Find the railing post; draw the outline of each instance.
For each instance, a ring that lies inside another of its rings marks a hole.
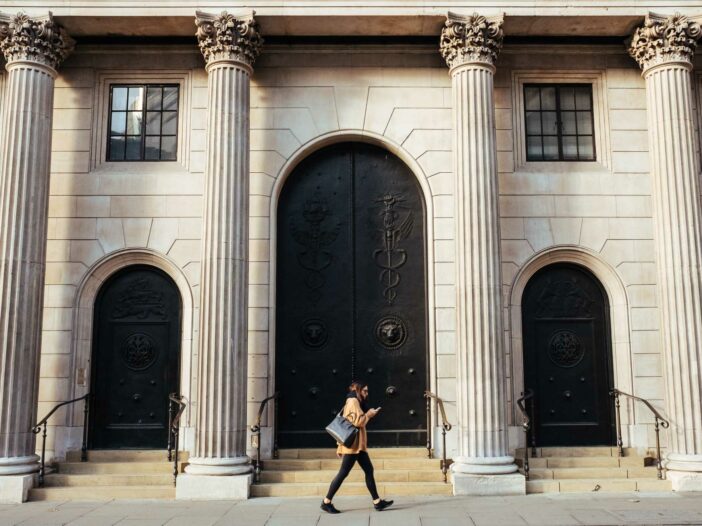
[[[178,474],[179,448],[179,427],[174,429],[173,428],[174,438],[174,444],[175,448],[173,458],[174,456],[173,479],[174,487],[176,484]]]
[[[447,474],[448,470],[446,450],[446,437],[447,431],[446,427],[442,425],[442,453],[441,468],[443,476],[444,483],[447,483]]]
[[[174,432],[173,427],[174,403],[169,396],[168,405],[168,438],[167,442],[168,460],[170,463],[172,460],[172,441]]]
[[[277,392],[274,401],[274,431],[273,458],[278,460],[278,416],[279,406]]]
[[[537,457],[536,444],[536,432],[535,427],[530,421],[530,428],[531,446],[532,452],[531,450],[532,457]],[[530,410],[529,411],[530,419],[534,421],[534,397],[532,396],[529,400],[529,406]],[[527,435],[527,442],[529,439],[529,435]],[[525,444],[525,447],[529,447],[528,444]]]
[[[430,397],[425,394],[424,396],[426,400],[426,410],[427,432],[427,440],[426,444],[427,452],[427,457],[432,459],[432,432],[431,409],[431,401]]]
[[[610,392],[610,395],[614,397],[615,409],[615,417],[616,425],[617,441],[618,457],[623,457],[623,442],[621,425],[620,408],[620,404],[619,391],[615,389]]]
[[[87,450],[88,432],[89,410],[89,406],[91,395],[90,393],[86,394],[84,399],[83,420],[83,434],[81,450],[81,462],[87,462]]]
[[[656,437],[656,455],[657,477],[661,481],[663,478],[663,473],[661,457],[659,432],[660,433],[659,419],[656,415],[655,420],[655,428],[654,426]]]
[[[47,428],[47,422],[45,421],[42,428],[42,445],[41,452],[40,469],[39,473],[38,482],[39,487],[44,487],[45,471],[45,452],[46,448]]]

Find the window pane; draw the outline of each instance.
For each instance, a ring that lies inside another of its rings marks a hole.
[[[578,112],[577,116],[578,134],[592,134],[592,117],[590,112]]]
[[[565,160],[575,160],[578,158],[577,143],[577,137],[572,137],[565,136],[562,138],[563,158]]]
[[[574,88],[570,87],[562,87],[560,90],[560,108],[563,110],[571,110],[575,109],[575,101]]]
[[[142,110],[143,106],[143,87],[129,87],[128,108],[130,110]]]
[[[544,151],[544,160],[559,160],[558,145],[558,137],[543,137]]]
[[[562,112],[561,117],[562,133],[565,135],[576,135],[575,116],[575,112]]]
[[[542,160],[542,142],[540,137],[527,137],[527,156],[528,160]]]
[[[161,146],[161,160],[176,160],[176,137],[170,136],[172,137],[162,137]]]
[[[160,135],[161,131],[161,112],[146,112],[146,135]]]
[[[151,137],[145,137],[145,147],[144,156],[145,160],[158,160],[160,153],[160,136],[155,136]]]
[[[125,141],[124,137],[111,137],[110,141],[109,156],[109,160],[114,161],[120,161],[124,159],[125,149]]]
[[[576,106],[578,110],[591,110],[591,86],[582,87],[576,88]]]
[[[137,136],[138,137],[127,137],[126,152],[126,160],[141,160],[141,137]]]
[[[537,87],[524,87],[525,99],[525,106],[527,110],[540,110],[540,89]]]
[[[128,91],[126,87],[112,87],[112,110],[126,110],[127,102],[127,91]]]
[[[557,135],[557,129],[556,112],[542,112],[542,117],[543,135]]]
[[[124,134],[126,129],[126,112],[112,112],[111,117],[111,134],[115,135]]]
[[[162,117],[162,135],[175,135],[177,126],[177,112],[163,112]]]
[[[541,117],[540,112],[527,112],[526,116],[527,124],[527,135],[541,135]]]
[[[147,91],[147,110],[161,110],[161,96],[162,88],[150,86]]]
[[[178,110],[178,87],[164,87],[163,90],[163,110]]]
[[[132,112],[127,112],[127,128],[126,126],[127,135],[141,135],[142,116],[142,112]]]
[[[582,136],[578,138],[579,152],[579,156],[580,160],[594,160],[594,147],[593,140],[592,136]]]
[[[541,110],[556,110],[556,91],[555,87],[545,87],[541,89]]]

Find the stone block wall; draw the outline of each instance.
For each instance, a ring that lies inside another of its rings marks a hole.
[[[147,257],[171,268],[190,291],[192,307],[183,314],[191,331],[183,337],[182,385],[191,405],[184,422],[188,429],[196,406],[198,295],[207,93],[207,77],[196,47],[157,48],[81,48],[66,62],[56,83],[49,228],[39,412],[42,416],[57,402],[81,395],[89,384],[90,307],[80,302],[83,294],[100,286],[89,278],[111,255],[120,254],[120,265]],[[521,389],[521,344],[517,284],[527,271],[564,254],[591,265],[618,303],[611,308],[616,386],[647,398],[664,409],[650,197],[645,88],[638,69],[620,48],[508,48],[498,62],[495,87],[507,364],[507,402],[511,426],[519,423],[512,404]],[[419,178],[427,204],[431,388],[446,400],[449,420],[456,423],[454,213],[451,150],[451,85],[447,70],[434,47],[268,46],[256,65],[251,92],[250,276],[248,402],[249,424],[254,422],[260,401],[274,390],[274,298],[275,218],[270,215],[286,175],[307,152],[330,141],[364,140],[383,145],[404,160]],[[520,136],[519,81],[525,79],[592,79],[596,84],[598,163],[525,163]],[[180,149],[177,163],[104,163],[105,90],[109,82],[169,80],[181,83]],[[61,411],[53,418],[49,449],[59,457],[79,442],[80,414]],[[653,445],[649,415],[629,405],[624,409],[631,443],[643,447]],[[192,447],[192,433],[185,432],[184,448]],[[522,437],[512,428],[513,446]],[[270,427],[263,443],[270,447]]]

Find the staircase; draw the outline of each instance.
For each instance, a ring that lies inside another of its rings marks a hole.
[[[46,475],[44,488],[32,488],[29,493],[29,501],[81,500],[88,501],[122,499],[175,499],[175,488],[173,484],[173,463],[167,460],[167,452],[163,450],[96,450],[88,452],[88,462],[80,462],[80,451],[68,451],[66,462],[58,463],[54,472]],[[181,457],[187,457],[187,453],[180,453]]]
[[[251,497],[325,496],[330,483],[340,468],[340,461],[336,456],[335,449],[284,449],[279,451],[279,459],[264,460],[264,469],[261,475],[261,483],[251,486]],[[374,466],[376,483],[380,496],[390,498],[401,495],[452,495],[452,484],[444,483],[439,459],[427,459],[427,450],[423,448],[373,448],[368,451]],[[364,473],[357,464],[346,479],[337,495],[345,496],[354,495],[368,495],[364,480]]]
[[[545,447],[536,449],[538,455],[529,459],[530,479],[527,483],[527,493],[605,492],[666,492],[672,490],[670,481],[657,479],[657,472],[654,458],[647,456],[639,456],[633,448],[624,448],[624,457],[617,457],[617,447]],[[517,461],[522,469],[524,451],[520,448],[517,452]]]

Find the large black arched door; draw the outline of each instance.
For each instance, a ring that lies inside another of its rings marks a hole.
[[[347,387],[354,378],[369,383],[371,406],[382,406],[381,413],[368,429],[370,444],[392,446],[425,445],[427,424],[423,393],[427,385],[427,354],[425,241],[425,209],[421,191],[413,174],[398,158],[380,148],[356,142],[330,146],[311,155],[296,168],[282,190],[278,208],[276,330],[276,385],[280,393],[278,431],[280,447],[317,447],[334,445],[324,429],[343,403]]]
[[[614,435],[611,403],[609,392],[613,385],[608,302],[606,294],[598,280],[582,266],[564,263],[548,266],[536,273],[527,284],[522,300],[523,340],[525,371],[525,387],[535,392],[535,412],[534,419],[536,441],[538,446],[566,446],[613,445]]]
[[[175,284],[166,274],[152,267],[136,266],[122,270],[110,278],[101,289],[95,305],[92,376],[93,403],[91,407],[89,446],[95,449],[130,448],[165,448],[167,444],[168,414],[168,394],[178,391],[181,308],[180,294]]]

